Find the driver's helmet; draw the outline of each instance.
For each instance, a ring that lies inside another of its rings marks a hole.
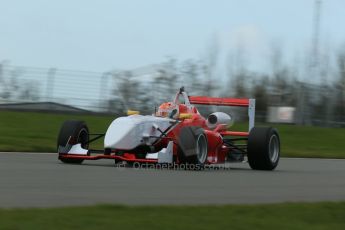
[[[175,104],[171,102],[167,102],[160,105],[157,112],[156,111],[156,116],[162,117],[166,117],[174,118],[174,119],[178,118],[179,114],[179,109],[178,105]],[[176,112],[172,112],[175,110],[176,110]],[[173,114],[173,116],[171,117],[170,116]]]

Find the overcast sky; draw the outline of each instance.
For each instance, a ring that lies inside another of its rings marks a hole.
[[[207,51],[207,47],[216,41],[220,51],[220,56],[224,57],[239,44],[244,46],[253,68],[263,68],[272,42],[280,42],[288,54],[287,56],[305,52],[311,41],[314,0],[168,0],[60,0],[56,1],[36,0],[25,1],[13,0],[0,0],[0,61],[9,60],[12,65],[43,67],[52,67],[96,71],[105,71],[113,69],[129,69],[164,61],[166,57],[174,57],[180,60],[191,58],[202,58]],[[321,42],[334,52],[345,42],[345,0],[323,0],[322,7]]]

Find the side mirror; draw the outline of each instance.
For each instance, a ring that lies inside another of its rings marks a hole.
[[[155,123],[153,123],[152,126],[153,129],[158,130],[159,128],[159,126]]]

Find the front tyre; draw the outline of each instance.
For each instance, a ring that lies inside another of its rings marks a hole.
[[[198,127],[183,127],[180,132],[178,140],[179,147],[178,152],[179,161],[182,163],[197,164],[202,165],[206,163],[208,152],[208,147],[207,138],[205,134],[203,129]]]
[[[248,162],[251,168],[257,170],[274,170],[277,166],[279,161],[280,155],[280,140],[279,135],[277,130],[271,127],[265,128],[267,127],[254,127],[250,132],[248,138],[247,150]]]
[[[89,143],[88,145],[89,137],[89,130],[85,122],[83,121],[75,121],[69,120],[71,121],[65,121],[61,127],[58,137],[57,144],[58,153],[59,151],[59,147],[64,147],[68,144],[74,145],[80,143],[82,148],[87,149],[88,149]],[[83,159],[77,159],[61,158],[60,160],[65,163],[80,164],[83,162]]]

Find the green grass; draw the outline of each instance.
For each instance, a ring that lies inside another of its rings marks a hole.
[[[56,151],[57,143],[57,137],[62,123],[66,120],[82,120],[86,121],[91,131],[95,133],[104,133],[114,117],[108,116],[80,115],[68,115],[44,113],[22,112],[16,112],[0,111],[0,151],[9,151],[54,152]],[[101,142],[98,142],[97,145],[100,146]]]
[[[286,126],[279,125],[277,127],[281,134],[282,148],[282,152],[286,155],[292,157],[308,157],[308,156],[324,158],[345,158],[345,148],[344,144],[345,136],[345,129],[335,128],[308,127],[300,126]]]
[[[87,122],[91,131],[95,133],[104,132],[114,117],[110,116],[82,115],[68,115],[41,113],[0,111],[0,151],[27,151],[52,152],[56,152],[56,140],[61,124],[67,119],[83,120]],[[345,138],[345,128],[329,128],[313,127],[290,125],[272,125],[278,128],[281,137],[282,149],[282,155],[292,157],[311,157],[334,158],[345,158],[344,142]],[[246,124],[235,124],[233,129],[246,130]],[[102,141],[98,141],[94,147],[102,147]]]
[[[281,151],[283,156],[292,157],[308,157],[331,158],[345,158],[345,145],[343,144],[345,139],[345,128],[330,128],[310,126],[289,125],[277,124],[256,124],[256,126],[271,126],[277,128],[279,132],[281,141]],[[248,124],[239,123],[241,124],[236,124],[231,128],[235,130],[237,129],[242,131],[247,130]]]
[[[289,230],[298,229],[304,230],[309,229],[317,230],[326,229],[345,229],[345,202],[338,203],[288,203],[282,204],[248,205],[206,206],[161,206],[133,207],[110,205],[103,205],[87,207],[58,208],[40,209],[26,209],[0,210],[0,229],[23,229],[27,230],[34,229],[43,229],[47,230],[60,229],[82,229],[86,230],[91,229],[96,229],[100,230],[105,229],[148,229],[152,230],[157,229],[172,229],[176,230],[181,229],[257,229]]]

